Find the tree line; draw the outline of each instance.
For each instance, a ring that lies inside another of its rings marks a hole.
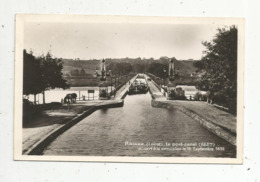
[[[146,63],[127,63],[121,62],[123,63],[116,62],[112,62],[108,64],[107,69],[110,70],[111,70],[112,74],[117,75],[126,75],[130,73],[142,73],[149,72],[156,75],[160,77],[162,77],[164,73],[164,69],[166,69],[168,65],[163,63],[158,62]]]
[[[23,52],[23,95],[27,95],[27,96],[31,94],[34,95],[34,104],[36,104],[36,95],[40,93],[42,93],[43,97],[43,102],[45,105],[45,91],[48,90],[56,88],[60,88],[65,89],[69,88],[69,86],[66,81],[63,77],[63,73],[62,72],[63,66],[62,59],[58,58],[54,58],[49,52],[45,55],[44,55],[37,57],[34,56],[32,50],[29,54],[25,49]]]

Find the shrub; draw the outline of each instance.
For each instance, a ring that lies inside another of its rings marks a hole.
[[[32,121],[35,117],[40,115],[41,113],[41,108],[36,105],[33,104],[33,103],[26,99],[23,99],[23,125],[27,124],[28,123],[32,122]]]
[[[194,100],[199,101],[207,101],[207,95],[199,93],[198,91],[194,96]]]
[[[179,87],[174,89],[169,90],[169,94],[168,92],[169,96],[169,98],[175,100],[185,100],[186,99],[184,90],[181,90],[183,89]]]

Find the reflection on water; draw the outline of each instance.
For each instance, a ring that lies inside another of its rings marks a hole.
[[[118,108],[110,108],[106,110],[98,110],[88,117],[84,119],[55,140],[45,152],[45,155],[84,155],[107,156],[183,156],[218,157],[235,157],[236,153],[236,148],[230,144],[216,136],[202,127],[199,123],[187,116],[177,110],[169,110],[161,108],[155,108],[151,107],[151,98],[149,94],[144,94],[140,95],[132,95],[126,97],[124,107]],[[142,147],[134,145],[128,145],[126,142],[143,144],[152,143],[193,143],[208,142],[213,143],[219,147],[224,147],[225,151],[191,151],[187,150],[183,151],[173,150],[169,150],[165,147],[160,150],[150,150],[150,147]]]

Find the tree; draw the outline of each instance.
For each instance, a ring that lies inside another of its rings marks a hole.
[[[33,56],[33,52],[27,53],[25,49],[23,52],[23,95],[27,95],[32,94],[34,95],[34,104],[36,104],[36,94],[41,93],[43,89],[42,82],[41,74],[42,70],[41,69],[40,61]]]
[[[111,70],[112,74],[117,75],[117,74],[120,75],[125,75],[129,74],[132,70],[132,65],[129,63],[122,62],[120,63],[116,62],[112,62],[107,66],[107,70]]]
[[[210,91],[210,97],[217,102],[222,104],[226,104],[232,111],[236,112],[237,85],[237,28],[234,26],[226,28],[218,29],[218,32],[214,38],[210,43],[206,41],[202,43],[206,48],[203,56],[201,61],[195,62],[195,66],[200,70],[204,70],[204,73],[199,84],[199,89]]]
[[[45,91],[48,90],[56,88],[60,88],[65,89],[69,88],[69,86],[66,81],[63,77],[63,73],[62,72],[63,66],[62,59],[55,58],[54,59],[50,53],[47,53],[46,56],[43,56],[39,58],[41,62],[41,66],[42,72],[41,71],[42,81],[42,86],[43,102],[45,105]]]
[[[71,76],[79,76],[79,70],[77,69],[73,69],[75,70],[71,70]]]
[[[166,74],[164,71],[164,70],[169,71],[166,69],[167,67],[165,64],[161,63],[154,62],[156,63],[151,63],[148,68],[148,72],[152,73],[153,74],[162,78],[165,78]]]
[[[79,73],[80,76],[86,76],[86,73],[84,69],[82,68]]]

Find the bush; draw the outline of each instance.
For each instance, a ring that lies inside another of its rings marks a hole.
[[[218,92],[212,93],[209,92],[208,95],[207,95],[209,99],[212,99],[212,103],[223,106],[223,107],[227,107],[229,109],[228,113],[229,112],[233,114],[236,114],[237,110],[236,111],[237,107],[236,109],[237,105],[237,101],[236,98],[226,98],[228,97]]]
[[[207,95],[199,93],[198,91],[194,96],[194,100],[199,101],[207,101]]]
[[[237,113],[237,101],[234,97],[233,99],[228,99],[228,104],[229,112],[236,115]]]
[[[169,99],[176,100],[184,100],[186,99],[184,90],[181,90],[183,89],[179,87],[174,89],[169,90],[168,94],[169,98]]]
[[[27,124],[28,123],[32,122],[32,121],[35,117],[40,115],[41,113],[41,108],[36,105],[33,104],[33,103],[26,99],[23,99],[23,125]]]

